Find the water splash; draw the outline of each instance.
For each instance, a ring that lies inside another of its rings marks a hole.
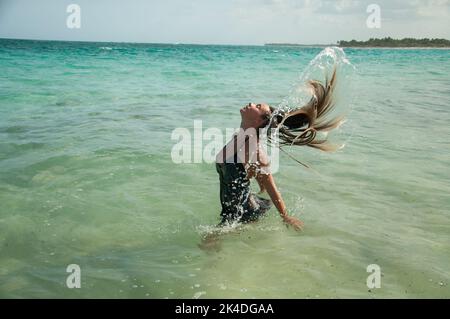
[[[208,225],[201,225],[197,226],[197,233],[202,236],[213,235],[211,234],[222,235],[231,233],[235,233],[245,229],[249,226],[244,224],[243,224],[238,221],[234,221],[230,222],[227,222],[220,226]]]
[[[334,106],[327,116],[330,119],[342,115],[346,118],[340,122],[338,126],[330,132],[319,132],[318,134],[321,138],[325,138],[335,145],[340,145],[339,150],[343,149],[349,143],[354,131],[354,128],[349,118],[354,106],[354,101],[356,97],[355,91],[352,89],[356,71],[356,67],[350,62],[342,48],[336,47],[327,47],[314,57],[302,72],[293,85],[289,93],[276,108],[280,111],[287,112],[299,108],[307,104],[313,96],[312,88],[307,84],[311,80],[315,80],[325,83],[325,79],[330,79],[334,68],[336,68],[337,81],[333,93]],[[313,169],[309,162],[324,156],[323,152],[319,152],[303,146],[301,163],[304,163],[302,159],[305,159],[307,164],[303,164],[312,172],[321,177],[321,174]],[[294,153],[298,147],[285,147],[285,154],[298,161],[297,157]]]
[[[356,70],[355,66],[351,64],[343,49],[338,47],[327,47],[320,52],[307,66],[300,75],[298,80],[294,84],[287,97],[279,104],[277,108],[284,111],[288,111],[305,105],[311,98],[311,90],[306,83],[310,80],[318,80],[322,82],[327,78],[330,78],[333,68],[336,67],[337,77],[337,83],[335,91],[335,97],[339,98],[342,91],[348,92],[348,86],[350,83]],[[339,109],[339,113],[343,114],[342,105],[336,105],[335,109]],[[337,101],[335,102],[342,104]]]

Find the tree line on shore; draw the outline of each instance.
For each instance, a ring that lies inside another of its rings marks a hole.
[[[445,39],[434,38],[430,39],[428,38],[416,39],[412,38],[394,39],[390,37],[386,37],[384,38],[371,38],[366,41],[360,41],[354,40],[348,41],[340,40],[337,44],[342,47],[450,47],[450,41]]]

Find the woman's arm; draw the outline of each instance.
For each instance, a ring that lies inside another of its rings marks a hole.
[[[260,194],[261,194],[265,192],[266,190],[264,185],[261,179],[262,178],[256,178],[257,181],[259,185],[260,189],[259,195]]]
[[[284,202],[277,188],[274,180],[272,174],[258,174],[256,178],[260,186],[266,190],[275,206],[279,212],[284,221],[288,224],[293,226],[295,230],[300,230],[303,226],[302,222],[296,218],[287,214],[287,210]]]
[[[256,177],[257,180],[260,187],[260,193],[267,191],[272,201],[278,210],[285,223],[294,227],[294,229],[299,230],[303,227],[303,223],[296,218],[287,214],[287,210],[281,195],[278,191],[269,169],[269,162],[267,156],[264,151],[260,149],[258,144],[256,148],[257,160],[257,164],[253,162],[255,164],[249,164],[250,159],[254,159],[254,153],[250,154],[249,140],[245,140],[245,159],[247,175],[248,178]]]

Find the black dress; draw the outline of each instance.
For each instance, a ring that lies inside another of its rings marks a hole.
[[[220,198],[222,209],[220,216],[222,217],[221,224],[236,221],[244,223],[254,221],[266,213],[271,208],[272,204],[270,200],[262,198],[251,192],[250,187],[250,181],[247,176],[247,173],[243,164],[238,162],[236,154],[234,156],[234,162],[230,163],[216,163],[216,169],[219,175],[220,181]]]

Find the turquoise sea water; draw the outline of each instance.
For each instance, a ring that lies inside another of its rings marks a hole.
[[[352,104],[347,121],[341,129],[346,135],[346,147],[333,155],[302,149],[292,150],[294,154],[312,166],[319,174],[303,168],[282,153],[280,160],[280,169],[275,178],[290,211],[305,222],[305,231],[298,233],[283,226],[274,208],[265,219],[223,236],[218,251],[202,251],[198,246],[203,231],[218,222],[220,209],[218,176],[212,163],[175,164],[171,159],[172,131],[179,127],[192,129],[194,120],[203,120],[203,129],[239,127],[239,108],[251,101],[278,104],[284,99],[307,66],[322,49],[283,47],[164,45],[44,42],[0,40],[0,297],[7,298],[254,298],[375,298],[450,297],[450,142],[450,50],[388,49],[345,49],[348,59],[356,67],[351,88],[340,93]],[[368,289],[366,267],[372,263],[381,266],[381,289]],[[77,263],[81,269],[81,289],[68,289],[66,266]]]

